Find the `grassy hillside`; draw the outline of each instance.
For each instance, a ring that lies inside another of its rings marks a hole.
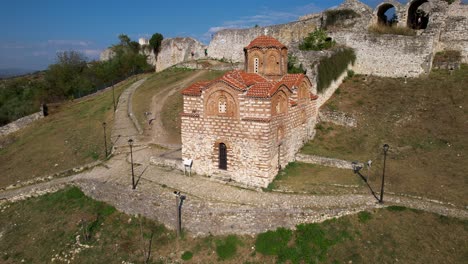
[[[371,182],[376,190],[381,178],[383,159],[382,144],[387,143],[391,146],[388,155],[386,176],[386,190],[427,197],[455,203],[464,206],[468,204],[468,198],[466,190],[468,165],[466,161],[468,154],[468,99],[466,95],[468,91],[468,66],[463,64],[462,69],[455,71],[451,74],[447,71],[434,71],[427,77],[408,79],[406,84],[403,79],[368,77],[366,81],[360,76],[353,77],[341,86],[332,99],[323,107],[328,110],[337,110],[354,115],[358,122],[358,128],[348,128],[326,123],[318,124],[316,138],[304,146],[302,153],[312,154],[343,159],[364,161],[373,160],[373,167],[371,173]]]
[[[174,232],[157,223],[142,217],[130,216],[116,211],[114,207],[88,198],[77,188],[73,187],[51,194],[15,203],[0,204],[0,263],[47,263],[52,262],[69,263],[144,263],[152,237],[150,263],[323,263],[465,263],[468,255],[468,222],[400,207],[392,207],[326,221],[320,224],[300,224],[295,231],[283,229],[267,232],[255,237],[243,236],[212,236],[193,238],[187,233],[182,240],[176,238]]]
[[[62,104],[56,109],[51,109],[51,115],[34,123],[28,127],[5,137],[0,138],[0,188],[21,181],[58,172],[88,163],[104,157],[104,144],[102,122],[107,122],[107,137],[109,141],[113,120],[112,91],[109,90],[91,97]],[[122,91],[133,82],[133,78],[115,87],[116,101]]]

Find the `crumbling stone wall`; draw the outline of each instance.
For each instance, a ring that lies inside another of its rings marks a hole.
[[[33,122],[44,117],[43,112],[44,111],[42,111],[23,117],[12,122],[7,124],[7,125],[0,127],[0,136],[4,136],[8,135],[28,126],[29,125]]]
[[[448,14],[447,18],[445,22],[445,28],[441,32],[440,36],[439,51],[444,50],[457,50],[461,52],[462,58],[462,62],[468,63],[468,5],[463,5],[458,1],[449,6]]]
[[[205,52],[206,46],[200,42],[192,38],[187,37],[183,38],[176,38],[164,39],[162,42],[161,49],[157,56],[156,67],[157,72],[161,71],[174,65],[185,61],[196,60],[196,59],[205,58]]]
[[[244,61],[244,48],[249,44],[251,40],[267,32],[267,35],[275,38],[285,45],[289,46],[300,41],[310,33],[316,29],[320,22],[320,17],[315,17],[309,19],[290,23],[265,27],[261,27],[245,29],[227,29],[217,32],[213,37],[208,48],[208,55],[213,58],[220,59],[225,59],[229,61],[238,62]]]

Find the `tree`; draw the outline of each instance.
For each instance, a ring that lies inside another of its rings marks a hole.
[[[159,53],[161,46],[163,38],[163,35],[159,33],[154,33],[149,41],[149,45],[154,51],[156,55]]]
[[[120,41],[120,45],[125,46],[129,46],[131,41],[129,37],[125,34],[120,34],[118,37]]]

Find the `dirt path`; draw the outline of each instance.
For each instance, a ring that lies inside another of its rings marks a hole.
[[[151,139],[151,143],[163,146],[171,149],[175,149],[180,148],[181,142],[180,135],[176,135],[172,134],[165,129],[162,123],[161,115],[162,109],[167,99],[172,95],[186,87],[191,83],[197,78],[206,72],[206,70],[201,70],[203,71],[198,71],[189,77],[161,89],[157,94],[152,97],[152,106],[151,108],[154,113],[154,117],[155,119],[152,123],[149,132],[149,138]]]

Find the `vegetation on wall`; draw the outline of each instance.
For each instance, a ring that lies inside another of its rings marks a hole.
[[[146,56],[139,53],[139,44],[123,34],[119,36],[119,44],[114,45],[112,49],[115,53],[114,57],[107,61],[98,61],[88,62],[87,58],[82,54],[76,51],[69,51],[57,52],[56,64],[51,64],[42,76],[36,78],[31,76],[14,78],[3,80],[0,84],[0,126],[22,117],[39,111],[41,103],[59,102],[68,99],[79,98],[95,92],[111,85],[111,84],[122,80],[133,74],[146,71],[152,70],[152,67],[147,62]]]
[[[288,54],[288,73],[292,74],[299,73],[305,73],[305,71],[302,64],[301,62],[298,66],[298,62],[297,57],[294,56],[290,54]]]
[[[317,89],[320,93],[323,91],[344,72],[346,71],[349,64],[352,63],[354,64],[356,57],[354,50],[350,48],[340,48],[332,55],[330,57],[326,57],[321,60],[318,67],[318,78]]]
[[[325,28],[333,26],[345,26],[344,22],[345,20],[360,17],[360,15],[353,10],[349,9],[337,9],[333,10],[328,10],[324,12],[326,16],[324,27]]]
[[[336,42],[331,39],[327,34],[325,30],[319,29],[317,29],[313,32],[309,33],[307,37],[306,36],[301,44],[300,42],[299,49],[302,50],[313,50],[318,51],[328,49],[334,46],[335,46]]]
[[[368,29],[370,33],[378,34],[381,35],[386,34],[395,35],[399,35],[412,36],[416,35],[416,31],[412,29],[407,27],[403,27],[395,25],[390,26],[382,24],[373,24],[375,25],[371,25]]]

